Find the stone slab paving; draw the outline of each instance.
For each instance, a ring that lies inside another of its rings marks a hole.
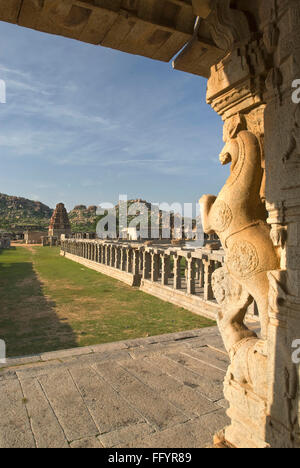
[[[225,413],[226,403],[223,398],[223,382],[228,361],[218,330],[214,327],[199,330],[49,353],[18,359],[11,359],[0,369],[0,448],[36,448],[140,448],[147,447],[176,448],[211,447],[213,434],[229,423]]]

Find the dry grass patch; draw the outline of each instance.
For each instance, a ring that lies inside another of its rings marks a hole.
[[[0,339],[4,339],[7,344],[8,356],[26,355],[75,347],[91,345],[194,329],[214,325],[211,321],[193,314],[185,310],[159,300],[106,276],[85,268],[78,264],[59,256],[59,249],[28,246],[2,252],[0,259],[0,286],[1,296]]]

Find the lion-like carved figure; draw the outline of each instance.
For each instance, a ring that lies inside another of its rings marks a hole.
[[[223,165],[231,163],[231,174],[218,197],[207,195],[203,196],[200,201],[204,231],[209,234],[216,232],[226,252],[226,270],[223,275],[223,280],[217,276],[214,280],[214,287],[218,301],[221,305],[224,301],[218,297],[218,288],[224,286],[224,281],[238,284],[240,289],[237,294],[231,293],[232,297],[227,298],[223,322],[220,326],[223,337],[231,346],[245,338],[245,328],[242,324],[249,304],[254,299],[257,304],[260,318],[262,339],[266,339],[268,327],[268,296],[269,288],[268,271],[277,270],[280,266],[279,258],[270,236],[270,229],[266,221],[267,215],[264,203],[261,198],[261,190],[264,179],[264,172],[262,166],[262,151],[258,138],[252,133],[246,130],[246,123],[243,116],[237,115],[225,123],[224,132],[224,139],[226,144],[220,156],[220,160]],[[227,317],[231,306],[234,316],[230,322]],[[234,335],[234,339],[230,340],[230,334]]]

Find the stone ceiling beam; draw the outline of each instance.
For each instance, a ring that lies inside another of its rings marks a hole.
[[[196,17],[193,11],[191,0],[52,0],[0,0],[0,20],[14,23],[26,27],[44,32],[63,36],[89,43],[106,47],[163,61],[169,61],[192,39]]]

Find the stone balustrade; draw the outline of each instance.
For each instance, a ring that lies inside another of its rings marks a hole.
[[[61,250],[61,255],[102,273],[111,276],[132,286],[138,287],[143,291],[184,308],[200,315],[215,319],[219,308],[213,295],[211,279],[214,271],[224,264],[224,251],[212,251],[207,249],[187,250],[178,248],[148,247],[136,244],[90,240],[67,239],[62,241]]]

